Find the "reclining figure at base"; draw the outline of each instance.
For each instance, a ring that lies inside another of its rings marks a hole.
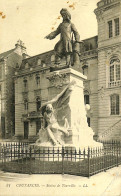
[[[51,139],[54,145],[61,144],[63,143],[57,138],[55,138],[54,133],[56,131],[60,131],[68,136],[69,134],[68,130],[67,132],[68,127],[68,123],[66,118],[65,117],[65,122],[63,127],[61,127],[58,123],[54,113],[54,110],[52,104],[47,104],[46,109],[44,113],[44,116],[45,124],[47,124],[46,129],[50,139]]]
[[[69,136],[69,125],[65,110],[67,108],[69,101],[70,95],[72,91],[72,87],[75,83],[76,82],[71,82],[64,90],[53,99],[49,101],[42,105],[42,106],[40,109],[41,112],[43,116],[44,124],[44,129],[40,129],[39,138],[36,142],[37,143],[43,143],[49,142],[53,145],[63,145],[64,143],[64,135]]]

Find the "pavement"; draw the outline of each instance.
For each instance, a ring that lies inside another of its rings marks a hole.
[[[102,172],[93,176],[89,178],[79,176],[65,175],[54,175],[56,174],[50,175],[40,175],[42,174],[35,175],[21,174],[11,173],[0,171],[0,196],[52,196],[104,196],[121,196],[121,166],[119,166],[106,171],[107,172]]]

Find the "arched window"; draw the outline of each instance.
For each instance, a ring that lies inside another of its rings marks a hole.
[[[41,106],[41,102],[39,97],[37,97],[36,100],[36,107],[37,111],[39,111]]]
[[[110,96],[111,110],[111,115],[119,115],[119,95],[118,94],[114,94]]]
[[[24,106],[25,110],[28,110],[28,100],[26,98],[24,101]]]
[[[117,86],[118,85],[121,78],[121,73],[120,64],[120,60],[116,57],[112,59],[111,58],[110,65],[110,86]]]

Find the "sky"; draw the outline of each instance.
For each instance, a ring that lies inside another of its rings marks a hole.
[[[27,49],[27,53],[31,56],[33,56],[53,49],[55,44],[59,39],[59,34],[55,39],[51,40],[44,39],[44,37],[57,28],[60,22],[62,22],[62,18],[60,16],[60,10],[63,8],[67,8],[70,13],[71,13],[72,21],[75,25],[80,35],[81,40],[97,35],[97,22],[96,17],[94,13],[94,9],[98,6],[96,5],[99,0],[73,0],[75,1],[69,0],[0,0],[0,53],[4,52],[11,49],[15,47],[15,45],[19,39],[24,42]]]

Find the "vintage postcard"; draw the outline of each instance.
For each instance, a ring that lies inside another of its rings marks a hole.
[[[72,196],[121,196],[121,0],[44,0],[0,0],[0,109],[0,196],[12,196],[16,195],[25,196],[63,196],[67,195]]]

